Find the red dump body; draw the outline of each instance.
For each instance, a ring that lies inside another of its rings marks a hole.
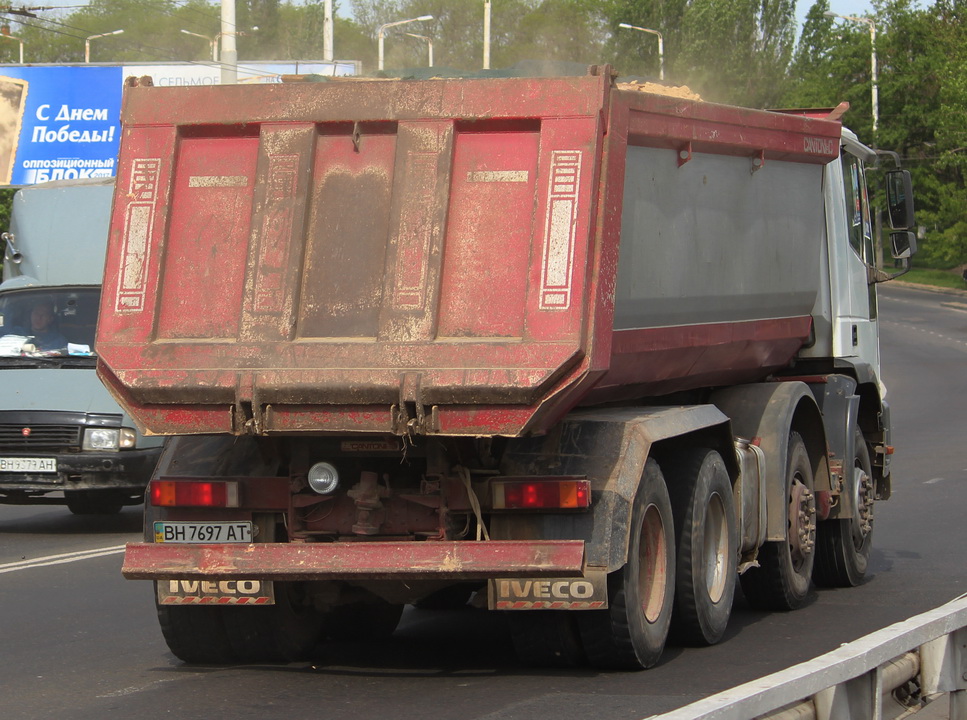
[[[817,168],[809,200],[821,208],[821,166],[838,156],[839,123],[614,89],[608,76],[574,78],[341,82],[193,88],[131,88],[126,93],[117,185],[97,341],[100,377],[149,433],[419,432],[448,435],[516,435],[544,430],[579,403],[756,379],[788,362],[809,335],[811,300],[805,292],[799,309],[704,323],[699,314],[667,327],[614,327],[622,222],[627,158],[631,147],[666,150],[683,167],[696,154],[741,158],[751,172],[773,162]]]

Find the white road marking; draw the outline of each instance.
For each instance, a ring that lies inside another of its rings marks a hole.
[[[945,479],[943,478],[932,478],[932,479],[925,481],[924,485],[925,484],[935,484],[943,481]]]
[[[34,568],[68,563],[123,553],[125,549],[125,545],[120,545],[83,551],[47,556],[28,560],[26,559],[10,563],[0,564],[0,574]]]

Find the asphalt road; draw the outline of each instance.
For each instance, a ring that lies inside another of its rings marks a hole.
[[[818,591],[807,608],[791,614],[753,613],[739,596],[725,642],[706,649],[668,648],[659,667],[640,673],[535,670],[517,666],[502,618],[476,609],[444,613],[409,609],[391,641],[374,644],[332,644],[320,648],[313,662],[283,666],[186,667],[168,653],[157,626],[150,584],[122,580],[120,545],[140,537],[140,513],[135,507],[108,521],[78,518],[57,507],[0,507],[0,714],[4,719],[129,717],[222,718],[325,718],[335,720],[384,717],[399,720],[506,720],[530,718],[630,720],[658,713],[815,656],[879,628],[935,607],[967,591],[967,522],[967,460],[963,453],[967,428],[967,299],[890,286],[881,293],[882,350],[895,431],[894,497],[876,508],[874,551],[868,581],[858,589]]]

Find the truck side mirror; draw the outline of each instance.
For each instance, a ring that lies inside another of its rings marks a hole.
[[[903,170],[891,170],[886,173],[886,182],[888,213],[891,229],[904,230],[915,226],[915,214],[913,198],[912,181],[909,171]],[[914,253],[916,244],[914,239],[913,243]]]
[[[890,232],[890,237],[892,249],[892,255],[894,259],[910,259],[917,251],[917,241],[915,233],[911,231]]]

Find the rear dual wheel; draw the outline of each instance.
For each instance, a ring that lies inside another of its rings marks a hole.
[[[657,462],[649,459],[633,504],[627,564],[621,569],[608,576],[609,609],[599,611],[586,611],[575,614],[584,649],[591,664],[601,668],[636,670],[652,667],[660,658],[670,629],[675,583],[675,549],[673,512],[664,478]]]
[[[678,541],[674,611],[672,622],[672,637],[688,645],[710,645],[718,642],[725,633],[730,617],[737,575],[737,528],[731,480],[721,455],[712,449],[701,449],[685,453],[679,461],[668,467],[671,498],[675,521],[675,534]]]
[[[220,664],[264,662],[283,663],[306,659],[321,637],[324,618],[305,596],[300,583],[279,583],[275,584],[276,604],[263,606],[179,606],[157,605],[162,632],[171,652],[184,662],[195,664]]]

